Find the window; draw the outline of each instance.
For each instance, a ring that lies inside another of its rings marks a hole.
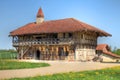
[[[41,37],[36,37],[36,39],[41,39]]]
[[[52,38],[57,38],[58,36],[57,32],[56,34],[55,32],[52,36]]]
[[[83,39],[83,34],[81,34],[81,39]]]
[[[65,33],[63,33],[63,38],[65,38]]]
[[[71,33],[69,33],[69,38],[72,38],[73,36],[73,34]]]

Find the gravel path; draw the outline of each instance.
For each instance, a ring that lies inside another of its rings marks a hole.
[[[52,74],[64,72],[72,72],[70,71],[74,72],[78,71],[93,70],[100,69],[108,67],[119,66],[120,66],[120,63],[107,63],[91,62],[75,62],[59,61],[32,61],[35,62],[45,62],[50,64],[52,66],[39,68],[30,69],[26,69],[10,70],[1,70],[0,73],[0,80],[3,79],[15,78],[15,77],[19,78],[26,77],[31,77],[29,76],[33,77],[31,76],[45,75]]]

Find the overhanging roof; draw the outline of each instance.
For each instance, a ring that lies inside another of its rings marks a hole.
[[[36,22],[30,23],[19,28],[11,32],[10,31],[10,36],[23,35],[35,34],[46,33],[58,33],[69,32],[84,31],[90,31],[95,32],[99,35],[97,36],[110,36],[112,35],[108,33],[93,26],[87,24],[83,22],[77,20],[73,18],[65,18],[67,19],[53,20],[49,21],[45,21],[39,24],[34,23]]]

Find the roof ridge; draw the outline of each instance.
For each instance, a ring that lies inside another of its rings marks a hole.
[[[73,19],[71,18],[62,18],[62,19],[50,20],[47,21],[57,21],[62,20]],[[46,21],[45,20],[45,22],[46,22]]]

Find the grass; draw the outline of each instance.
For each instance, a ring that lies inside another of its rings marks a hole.
[[[13,78],[8,80],[120,80],[120,66],[118,67],[108,68],[100,70],[88,71],[76,72],[64,73],[54,74],[52,75],[48,74],[50,75],[40,76],[31,77],[23,78]],[[0,70],[12,69],[16,69],[31,68],[42,67],[49,66],[49,64],[45,63],[35,63],[21,62],[10,60],[5,60],[8,59],[15,59],[17,55],[15,51],[11,50],[0,50]]]
[[[0,50],[0,59],[15,59],[17,56],[17,52],[14,50]]]
[[[0,50],[0,70],[4,70],[13,69],[18,69],[31,68],[35,68],[40,67],[51,66],[49,64],[45,63],[37,63],[23,62],[19,62],[12,59],[16,59],[17,55],[17,52],[14,50]]]
[[[18,69],[31,68],[42,67],[51,66],[49,64],[45,63],[37,63],[25,62],[21,62],[10,60],[0,60],[0,70],[4,70],[13,69]]]
[[[31,77],[25,78],[13,78],[8,80],[120,80],[120,66],[118,67],[108,68],[100,70],[86,71],[81,72],[77,72],[63,73],[50,75],[42,76]]]

